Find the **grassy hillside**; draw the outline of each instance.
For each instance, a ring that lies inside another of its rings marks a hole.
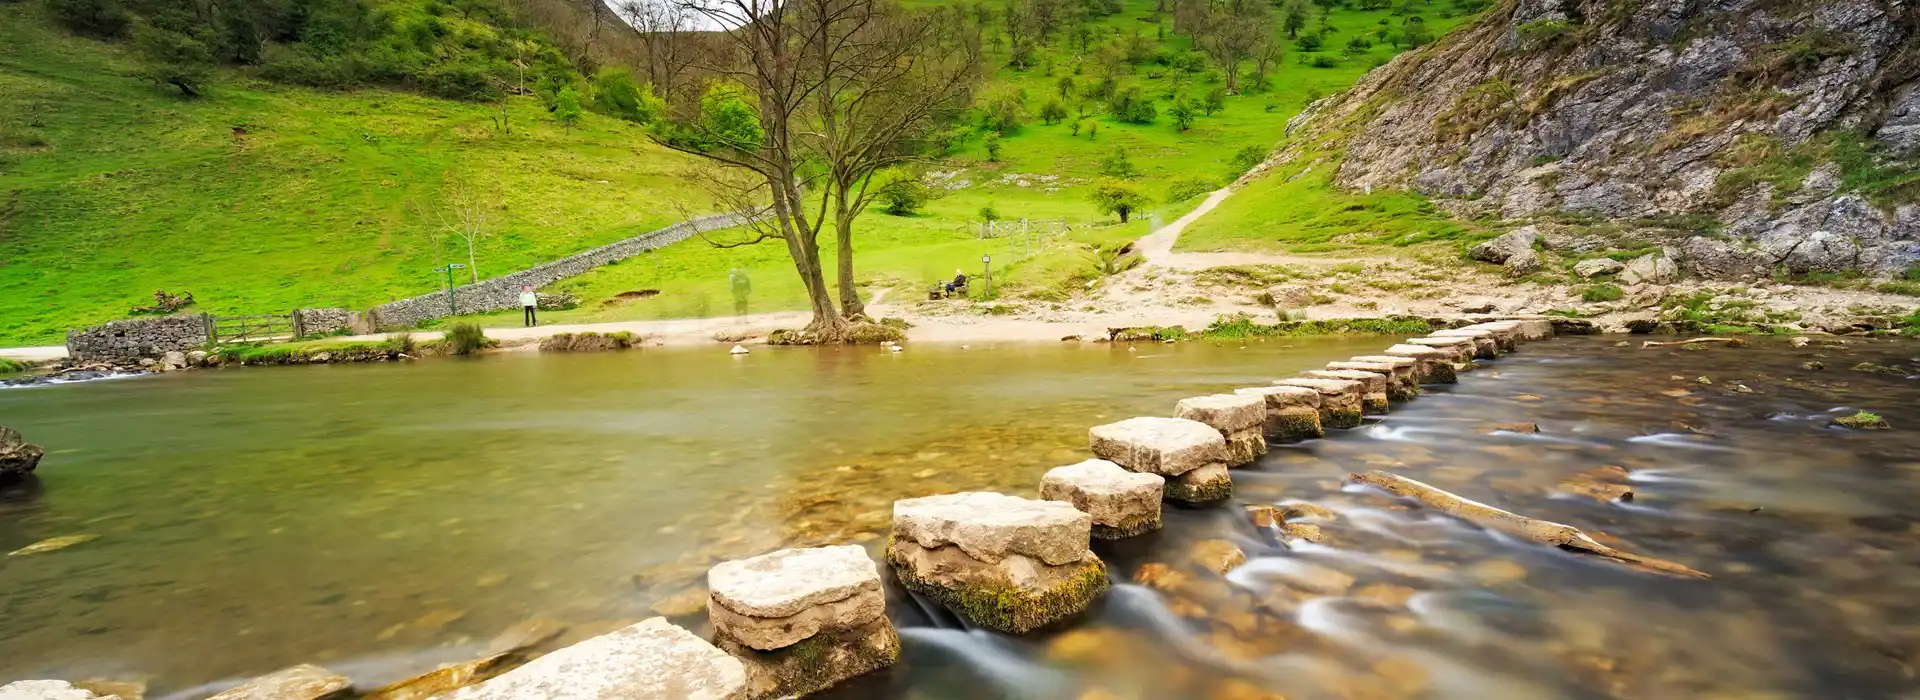
[[[1197,119],[1190,131],[1179,132],[1168,114],[1174,94],[1196,97],[1223,84],[1216,70],[1182,73],[1156,61],[1135,65],[1122,84],[1140,86],[1161,114],[1150,124],[1128,124],[1096,110],[1085,118],[1098,125],[1093,135],[1074,129],[1075,117],[1049,126],[1036,116],[1057,93],[1061,77],[1072,77],[1081,91],[1095,82],[1091,56],[1082,56],[1063,38],[1041,49],[1029,70],[1007,65],[1004,51],[992,52],[996,70],[981,96],[1023,95],[1024,125],[1000,139],[1001,159],[988,159],[988,130],[976,127],[946,156],[930,166],[940,182],[972,184],[950,190],[917,215],[900,218],[873,210],[859,221],[856,262],[869,291],[890,286],[892,300],[921,295],[936,280],[951,277],[957,267],[977,276],[983,254],[993,255],[997,291],[1058,301],[1096,276],[1091,246],[1129,240],[1194,208],[1201,196],[1167,201],[1170,184],[1196,179],[1218,188],[1241,173],[1233,156],[1248,145],[1264,150],[1278,140],[1288,120],[1314,99],[1345,88],[1401,50],[1378,39],[1370,49],[1348,53],[1344,47],[1353,36],[1374,39],[1383,22],[1394,28],[1418,13],[1436,36],[1466,20],[1438,5],[1410,4],[1405,7],[1370,10],[1336,6],[1329,11],[1324,52],[1301,52],[1292,40],[1268,90],[1227,97],[1224,111]],[[615,265],[557,286],[582,297],[583,308],[550,316],[564,322],[666,318],[731,313],[728,269],[745,268],[754,281],[754,312],[805,308],[804,293],[777,245],[721,250],[694,241]],[[1380,204],[1375,216],[1361,218],[1335,213],[1353,202],[1316,176],[1280,190],[1261,185],[1228,201],[1243,206],[1234,219],[1212,215],[1205,235],[1181,242],[1183,248],[1258,247],[1273,236],[1270,220],[1309,220],[1318,241],[1349,232],[1449,226],[1448,233],[1461,229],[1410,196],[1367,198]],[[1122,226],[1114,216],[1097,212],[1088,197],[1103,162],[1117,149],[1126,151],[1139,174],[1128,181],[1154,201],[1152,210]],[[1010,240],[978,240],[973,232],[987,205],[1007,219],[1064,220],[1072,230],[1063,241],[1023,258]],[[1153,19],[1154,0],[1124,0],[1121,12],[1089,23],[1101,41],[1138,35],[1154,39],[1158,52],[1174,56],[1192,49],[1186,36],[1160,36]],[[660,295],[636,300],[618,298],[621,292],[660,289]],[[1284,38],[1283,13],[1275,11],[1275,34]],[[497,314],[493,322],[514,326],[519,319]],[[1308,30],[1322,28],[1316,15]],[[1328,67],[1309,65],[1318,56]]]
[[[300,306],[366,306],[435,289],[433,232],[441,186],[448,175],[464,178],[498,206],[490,214],[496,230],[477,246],[482,276],[504,273],[670,223],[706,201],[677,176],[687,159],[649,144],[638,126],[590,114],[568,134],[531,97],[511,102],[513,135],[492,128],[493,107],[377,89],[338,93],[288,87],[226,72],[203,99],[187,100],[132,77],[135,67],[121,45],[74,37],[39,16],[37,3],[0,4],[0,151],[0,345],[58,343],[67,328],[120,318],[158,289],[193,291],[202,311],[263,314]]]

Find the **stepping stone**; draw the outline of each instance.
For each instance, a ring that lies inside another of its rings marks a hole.
[[[1555,336],[1555,329],[1552,321],[1547,319],[1518,319],[1510,322],[1518,324],[1519,333],[1521,338],[1528,341],[1549,339]]]
[[[1420,345],[1444,350],[1454,353],[1452,360],[1457,368],[1464,369],[1470,367],[1474,358],[1478,351],[1477,346],[1473,338],[1454,337],[1425,337],[1405,339],[1404,344]]]
[[[1109,586],[1105,564],[1088,549],[1092,518],[1068,503],[1020,498],[982,491],[901,500],[894,503],[893,531],[886,557],[903,585],[944,605],[973,624],[1009,634],[1021,634],[1078,615]]]
[[[1227,455],[1227,440],[1208,424],[1185,418],[1128,418],[1114,424],[1095,426],[1088,433],[1093,455],[1131,471],[1167,477],[1167,498],[1182,501],[1175,493],[1195,493],[1181,484],[1181,476],[1210,464],[1223,464]]]
[[[1322,425],[1328,428],[1350,428],[1359,426],[1362,422],[1364,397],[1367,386],[1365,382],[1342,379],[1303,377],[1276,381],[1275,386],[1293,386],[1313,389],[1321,394],[1320,417]]]
[[[348,678],[317,666],[303,664],[285,669],[257,678],[242,685],[215,695],[207,700],[318,700],[343,696],[348,693],[352,685]]]
[[[1404,402],[1413,399],[1419,392],[1415,372],[1418,362],[1408,358],[1392,358],[1399,362],[1372,362],[1356,360],[1329,362],[1326,366],[1328,370],[1339,370],[1362,371],[1380,375],[1387,379],[1387,395],[1390,400]]]
[[[1490,321],[1462,327],[1468,330],[1487,330],[1492,332],[1502,352],[1513,352],[1519,343],[1525,340],[1520,330],[1520,323],[1516,321]]]
[[[1176,407],[1176,417],[1203,423],[1218,430],[1226,442],[1225,462],[1228,467],[1236,467],[1251,463],[1268,451],[1263,434],[1266,412],[1264,399],[1236,394],[1215,394],[1180,400]]]
[[[1481,329],[1458,328],[1440,330],[1430,333],[1428,337],[1439,338],[1470,338],[1474,343],[1476,357],[1483,359],[1495,359],[1500,353],[1499,343],[1492,331]]]
[[[1156,474],[1130,472],[1109,461],[1092,458],[1076,464],[1053,468],[1044,475],[1040,489],[1041,499],[1069,503],[1092,518],[1091,537],[1109,540],[1122,539],[1161,528],[1161,505],[1166,479]]]
[[[885,612],[885,598],[878,569],[862,547],[849,545],[785,550],[717,565],[708,572],[708,610],[718,647],[740,661],[745,669],[750,699],[809,695],[897,662],[900,650],[899,638]]]
[[[1384,356],[1403,357],[1414,359],[1420,363],[1418,370],[1421,384],[1449,384],[1457,382],[1457,373],[1453,361],[1457,354],[1452,350],[1412,344],[1397,344],[1382,352]]]
[[[1284,386],[1270,386],[1237,389],[1236,394],[1261,397],[1265,401],[1266,409],[1265,433],[1274,440],[1292,442],[1325,436],[1319,416],[1320,393],[1312,388]]]
[[[741,662],[695,635],[658,617],[560,649],[476,686],[466,688],[448,696],[452,700],[578,700],[612,698],[627,700],[744,700],[747,696],[747,673]]]
[[[1388,390],[1390,382],[1390,372],[1386,374],[1358,370],[1330,369],[1328,370],[1311,370],[1301,373],[1302,377],[1356,381],[1363,383],[1365,387],[1362,397],[1362,407],[1365,414],[1384,414],[1390,410]]]
[[[1166,498],[1193,504],[1210,504],[1222,502],[1232,496],[1232,484],[1227,466],[1217,461],[1169,479],[1165,491]]]

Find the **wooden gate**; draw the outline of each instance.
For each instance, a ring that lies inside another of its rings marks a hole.
[[[208,338],[215,344],[295,339],[301,335],[298,313],[270,314],[235,316],[204,315]]]

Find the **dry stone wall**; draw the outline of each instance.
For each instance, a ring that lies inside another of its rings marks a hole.
[[[68,331],[67,345],[71,358],[84,361],[109,361],[156,357],[172,351],[183,351],[208,345],[205,318],[199,314],[126,319],[84,329]]]
[[[739,225],[744,219],[737,215],[727,214],[695,218],[657,230],[504,276],[454,288],[454,305],[450,307],[445,290],[376,306],[370,313],[372,324],[378,329],[396,329],[414,327],[426,321],[450,316],[450,308],[462,315],[518,308],[520,289],[529,285],[536,289],[645,252],[679,242],[704,232]]]
[[[294,312],[298,315],[301,331],[306,335],[319,335],[330,334],[349,329],[350,312],[343,308],[323,308],[321,309],[299,309]]]

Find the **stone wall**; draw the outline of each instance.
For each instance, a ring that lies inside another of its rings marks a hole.
[[[700,217],[504,276],[454,288],[454,302],[459,315],[519,308],[518,299],[522,285],[537,289],[561,280],[577,276],[601,266],[629,258],[640,253],[682,241],[703,232],[739,225],[742,217],[728,214]],[[372,325],[382,330],[414,327],[425,321],[448,316],[450,310],[445,290],[376,306],[370,313]]]
[[[209,343],[204,316],[195,314],[127,319],[85,329],[69,331],[66,344],[71,357],[77,360],[94,361],[130,360],[145,357],[158,357],[169,351],[183,351],[205,346]]]
[[[298,309],[294,312],[298,315],[301,331],[307,336],[330,334],[349,329],[350,312],[343,308],[325,308],[321,309]]]

